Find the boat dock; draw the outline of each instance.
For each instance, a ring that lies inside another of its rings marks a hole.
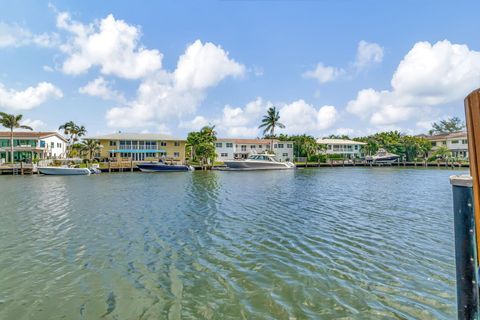
[[[322,168],[345,167],[383,167],[387,166],[394,167],[428,167],[449,168],[453,169],[458,168],[469,168],[469,163],[449,162],[396,162],[388,164],[382,164],[368,163],[364,161],[359,162],[345,161],[336,161],[329,163],[308,163],[308,168]],[[0,175],[30,175],[38,173],[35,166],[31,164],[19,163],[21,164],[6,164],[0,165]],[[140,171],[135,162],[111,162],[107,163],[102,163],[99,169],[104,173],[133,172],[138,172]],[[296,168],[304,168],[306,167],[305,163],[296,163]],[[214,167],[207,167],[206,170],[214,169],[218,169],[222,170],[223,166],[216,166]],[[202,170],[202,167],[198,166],[192,166],[197,170]]]

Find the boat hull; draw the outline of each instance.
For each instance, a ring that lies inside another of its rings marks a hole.
[[[224,163],[227,167],[227,169],[232,170],[284,170],[293,169],[296,167],[292,164],[288,163],[276,163],[256,161],[250,161],[241,160],[237,161],[225,161]]]
[[[189,171],[190,167],[186,165],[175,165],[155,164],[151,164],[147,163],[145,164],[137,164],[137,167],[143,172],[153,173],[154,172],[182,172]]]
[[[46,175],[90,175],[90,170],[86,168],[72,168],[52,167],[39,167],[38,169],[39,173]]]

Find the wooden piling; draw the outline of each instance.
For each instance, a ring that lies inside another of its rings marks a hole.
[[[470,173],[473,179],[473,197],[476,232],[478,236],[480,233],[480,173],[479,169],[480,153],[480,89],[476,89],[467,96],[464,101],[465,105],[465,109],[468,143],[468,147],[470,167]],[[480,252],[480,241],[477,241],[477,252]]]
[[[130,171],[133,172],[134,168],[133,159],[131,159],[130,167]]]
[[[23,162],[24,161],[20,162],[20,169],[21,175],[24,175],[24,171]]]
[[[111,173],[111,162],[109,159],[108,164],[108,172]]]

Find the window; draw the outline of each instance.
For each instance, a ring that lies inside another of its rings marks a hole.
[[[62,147],[61,143],[57,143],[57,148],[61,148]]]
[[[355,145],[354,149],[357,150],[358,150],[358,145]]]
[[[283,155],[282,153],[283,157],[288,157],[288,153],[283,153]]]
[[[327,145],[327,149],[330,150],[332,149],[332,145]]]
[[[468,144],[468,140],[464,139],[463,141],[462,139],[462,144]]]
[[[111,158],[115,158],[116,157],[116,153],[115,152],[111,152],[110,155]]]
[[[454,144],[458,144],[459,142],[459,140],[452,140],[452,142],[450,143]]]
[[[233,143],[226,143],[226,147],[229,148],[233,148]]]
[[[178,152],[174,152],[174,158],[179,158],[180,157],[180,153]]]
[[[216,148],[222,148],[223,146],[224,145],[220,142],[221,143],[215,143]]]
[[[264,147],[261,145],[257,146],[261,149]]]
[[[109,141],[109,146],[116,146],[116,141]]]
[[[51,147],[52,149],[55,148],[55,143],[53,142],[51,142]]]
[[[180,142],[179,141],[175,141],[174,144],[175,148],[176,147],[180,146]]]
[[[287,148],[293,148],[293,144],[287,144]]]
[[[277,148],[277,144],[274,144],[274,148]]]
[[[241,151],[246,151],[246,147],[248,146],[244,145],[241,145]]]
[[[161,141],[160,144],[162,146],[167,146],[167,143],[163,141]]]
[[[446,145],[448,143],[446,141],[442,141],[442,145]]]
[[[278,148],[284,148],[284,144],[278,144]]]
[[[255,149],[257,147],[254,145],[249,146],[252,148],[250,149]]]
[[[221,153],[221,157],[228,157],[228,153]]]

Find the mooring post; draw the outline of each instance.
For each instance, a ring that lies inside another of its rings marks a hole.
[[[461,176],[451,176],[450,181],[453,187],[454,226],[456,269],[457,301],[457,305],[458,319],[477,319],[478,309],[478,275],[476,262],[477,260],[475,223],[472,186],[472,177],[463,175]]]

